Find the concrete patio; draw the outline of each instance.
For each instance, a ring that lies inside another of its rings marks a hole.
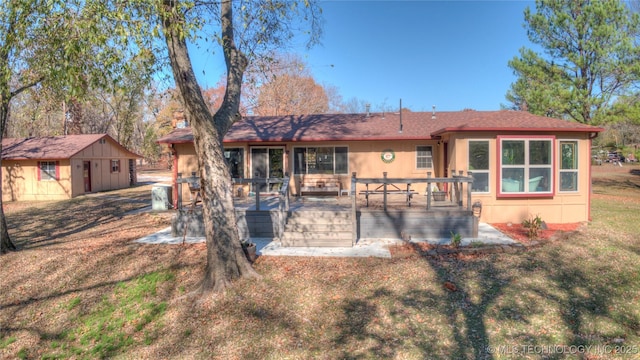
[[[369,238],[359,239],[355,246],[347,248],[343,247],[284,247],[276,240],[269,238],[251,238],[252,242],[256,243],[257,255],[277,256],[356,257],[373,257],[390,258],[389,245],[400,244],[404,242],[399,239]],[[472,244],[499,245],[511,245],[516,243],[515,241],[486,223],[479,223],[478,238],[463,238],[461,243],[463,247]],[[170,244],[175,245],[184,243],[205,243],[204,237],[172,237],[170,227],[135,241],[139,243],[150,244]],[[425,242],[431,244],[445,245],[450,243],[450,238],[442,238],[438,239],[410,240],[414,242]]]

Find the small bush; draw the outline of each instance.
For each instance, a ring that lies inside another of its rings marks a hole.
[[[460,246],[462,237],[461,238],[461,234],[451,232],[451,245],[456,248]]]
[[[522,221],[522,226],[527,229],[527,235],[530,240],[536,239],[538,236],[538,234],[541,229],[543,225],[543,222],[539,215],[534,216],[536,217],[531,217],[530,219],[526,219]]]

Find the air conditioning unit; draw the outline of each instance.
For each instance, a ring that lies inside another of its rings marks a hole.
[[[152,210],[155,210],[159,211],[164,210],[168,210],[172,205],[172,187],[169,185],[156,185],[152,187]]]

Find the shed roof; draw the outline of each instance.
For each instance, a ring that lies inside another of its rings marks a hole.
[[[135,158],[142,157],[125,148],[107,134],[85,134],[81,135],[75,135],[57,136],[26,138],[6,138],[2,140],[2,160],[53,160],[68,159],[72,157],[101,139],[105,138],[110,142]]]
[[[371,140],[405,140],[430,139],[449,132],[479,131],[524,132],[601,132],[602,128],[569,121],[535,115],[520,111],[501,110],[497,111],[421,112],[356,114],[326,114],[275,116],[248,116],[235,123],[224,138],[224,142],[271,142],[294,141],[348,141]],[[184,143],[193,142],[193,135],[190,128],[175,129],[175,130],[158,140],[159,143]]]

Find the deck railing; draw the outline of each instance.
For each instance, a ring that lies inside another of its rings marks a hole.
[[[285,178],[282,178],[283,182],[279,192],[279,212],[278,234],[278,239],[282,240],[284,233],[285,228],[290,207],[289,196],[289,183],[290,183],[288,174],[285,174]]]
[[[391,178],[387,177],[387,172],[383,172],[383,178],[357,178],[355,171],[351,178],[351,186],[350,195],[355,195],[356,195],[357,184],[365,184],[365,190],[360,190],[358,193],[365,196],[368,204],[368,197],[375,195],[382,195],[383,201],[383,209],[387,211],[387,199],[389,194],[398,194],[406,196],[408,206],[411,206],[411,200],[413,196],[420,195],[416,190],[411,189],[411,185],[425,183],[427,189],[425,194],[427,198],[426,210],[432,210],[433,184],[451,184],[446,191],[450,197],[450,202],[459,207],[466,207],[466,210],[471,210],[471,193],[473,178],[470,176],[456,175],[446,178],[432,177],[429,171],[426,178]],[[464,206],[463,198],[466,192],[466,206]],[[354,197],[354,207],[355,205],[355,196]]]
[[[260,210],[261,193],[259,185],[263,185],[266,184],[267,189],[271,188],[271,184],[281,184],[277,192],[280,196],[283,188],[287,188],[287,198],[286,196],[287,208],[289,197],[288,199],[289,173],[285,173],[285,178],[233,178],[232,181],[233,184],[251,184],[253,189],[255,189],[254,193],[255,197],[256,207],[255,205],[256,210]],[[266,191],[265,193],[273,194],[275,191]],[[285,199],[281,200],[284,201]]]
[[[369,196],[378,195],[382,195],[383,203],[383,210],[387,212],[387,199],[390,194],[402,195],[406,196],[406,204],[411,207],[411,200],[413,196],[420,195],[417,191],[411,189],[411,185],[426,183],[426,211],[433,210],[432,202],[433,192],[433,184],[451,184],[451,186],[447,186],[447,192],[450,198],[450,203],[459,208],[471,211],[472,207],[471,203],[472,187],[473,178],[469,172],[469,176],[463,176],[462,172],[447,178],[431,177],[431,172],[427,172],[427,176],[423,178],[391,178],[387,177],[387,172],[383,172],[383,178],[358,178],[356,172],[352,172],[351,185],[349,193],[352,198],[353,240],[354,245],[357,240],[357,198],[357,194],[364,195],[368,205]],[[365,190],[361,190],[357,193],[357,184],[365,184]],[[466,195],[466,205],[462,197]]]
[[[233,184],[251,184],[255,194],[255,209],[259,211],[260,207],[261,196],[260,185],[266,184],[267,189],[270,189],[272,184],[280,184],[280,188],[277,192],[278,196],[278,205],[277,218],[275,223],[277,227],[275,230],[277,237],[281,239],[283,235],[290,207],[289,188],[290,178],[288,173],[285,173],[285,177],[281,178],[232,178]],[[268,193],[273,193],[273,191],[268,191]]]

